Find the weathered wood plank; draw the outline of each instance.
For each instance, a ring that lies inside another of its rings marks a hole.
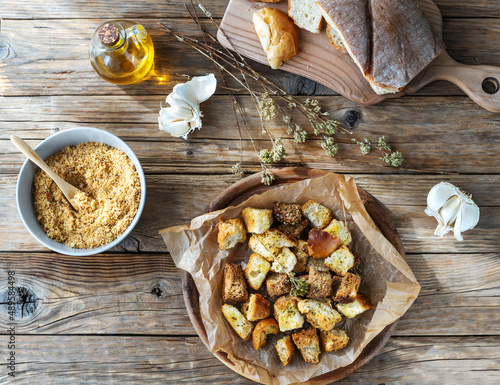
[[[204,383],[249,385],[254,383],[234,373],[213,357],[197,337],[174,338],[170,337],[121,337],[87,336],[84,343],[81,336],[29,336],[17,336],[16,356],[19,360],[16,366],[16,379],[9,378],[5,369],[0,374],[0,381],[9,383],[92,384],[109,384],[124,383],[155,384],[160,382],[171,384],[200,384]],[[498,383],[500,376],[497,370],[499,338],[404,338],[392,337],[379,355],[369,363],[344,379],[340,383],[445,383],[464,384],[464,378],[479,383]],[[7,352],[6,344],[1,344],[0,351],[5,357]]]
[[[153,335],[195,335],[184,306],[179,270],[175,267],[168,254],[108,254],[82,258],[57,255],[53,253],[0,253],[0,331],[7,330],[10,323],[4,298],[7,282],[7,271],[14,271],[19,294],[15,323],[17,332],[21,334],[130,334]],[[396,335],[404,336],[451,335],[500,335],[500,325],[490,320],[500,318],[500,289],[497,284],[500,273],[499,254],[465,254],[408,254],[407,260],[422,287],[420,296],[400,321],[396,330]]]
[[[500,249],[500,239],[498,235],[500,228],[500,208],[497,187],[500,182],[499,176],[483,176],[471,175],[442,178],[438,176],[433,177],[413,175],[358,175],[358,183],[386,206],[402,238],[407,253],[463,253],[475,252],[479,253],[496,252]],[[114,251],[139,252],[165,252],[165,246],[157,231],[162,228],[189,223],[192,218],[201,214],[211,200],[239,178],[230,175],[148,175],[146,179],[148,196],[143,214],[136,228],[126,240]],[[427,216],[424,212],[427,194],[430,188],[441,180],[447,180],[472,192],[481,210],[481,218],[476,228],[464,233],[465,242],[456,242],[451,233],[441,238],[432,235],[437,224],[434,218]],[[26,230],[18,214],[15,201],[15,192],[16,176],[12,175],[4,176],[0,180],[0,205],[2,212],[0,219],[0,234],[10,234],[2,239],[1,251],[45,251]]]
[[[104,20],[88,19],[73,19],[54,20],[6,20],[2,22],[1,37],[11,46],[10,55],[2,61],[7,69],[2,69],[0,73],[0,94],[5,96],[16,95],[53,95],[62,94],[73,95],[106,94],[125,95],[129,94],[162,95],[175,84],[180,81],[185,81],[181,74],[199,75],[208,71],[214,72],[213,64],[196,52],[161,31],[157,20],[147,19],[140,20],[150,33],[155,44],[156,50],[155,68],[149,79],[136,85],[118,86],[108,83],[96,75],[89,64],[88,55],[88,44],[93,31]],[[500,19],[447,19],[444,24],[444,39],[452,56],[463,63],[500,65],[500,40],[496,32],[500,27]],[[193,23],[184,19],[163,19],[162,21],[177,31],[198,36],[199,32]],[[431,92],[437,95],[460,94],[455,86],[442,83],[426,90],[425,87],[421,95]],[[285,75],[284,71],[274,71],[262,65],[256,69],[283,83]],[[331,95],[331,91],[320,87],[317,91]],[[308,93],[293,85],[289,85],[294,90]]]
[[[185,0],[156,1],[152,0],[136,0],[119,3],[104,4],[99,2],[90,2],[83,0],[48,0],[43,2],[23,0],[4,0],[2,10],[2,18],[9,19],[50,19],[73,18],[92,18],[99,17],[105,19],[131,18],[184,17],[186,13],[184,8]],[[451,0],[434,0],[444,17],[500,17],[498,3],[494,0],[479,0],[472,2],[458,2]],[[227,6],[228,0],[212,0],[203,2],[209,11],[216,17],[222,17]]]

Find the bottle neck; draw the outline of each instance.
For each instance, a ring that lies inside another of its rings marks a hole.
[[[102,25],[97,29],[92,38],[92,44],[94,48],[102,52],[113,53],[120,53],[124,51],[127,47],[127,37],[125,29],[118,23],[114,22],[107,22]]]

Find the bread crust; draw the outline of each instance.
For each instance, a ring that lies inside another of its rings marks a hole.
[[[267,318],[260,321],[255,327],[252,334],[252,340],[254,348],[258,350],[266,345],[268,334],[278,334],[279,328],[277,322],[272,318]]]
[[[247,301],[248,299],[248,293],[246,284],[241,266],[231,262],[227,262],[224,266],[224,275],[222,295],[222,299],[224,303],[235,304]]]
[[[310,363],[317,364],[319,363],[320,348],[319,344],[319,340],[316,329],[312,326],[308,327],[310,328],[293,333],[292,337],[295,344],[301,353],[305,361]]]

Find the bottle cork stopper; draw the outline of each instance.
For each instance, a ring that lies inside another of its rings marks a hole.
[[[102,43],[106,45],[114,45],[119,39],[119,31],[118,27],[114,24],[110,23],[105,23],[107,24],[102,25],[100,29],[99,30],[98,35]]]

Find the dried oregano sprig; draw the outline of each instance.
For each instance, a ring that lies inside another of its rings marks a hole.
[[[292,272],[288,273],[291,284],[291,286],[290,295],[295,296],[304,296],[308,293],[309,289],[309,285],[306,279],[302,278],[298,278],[296,277],[294,272]]]

